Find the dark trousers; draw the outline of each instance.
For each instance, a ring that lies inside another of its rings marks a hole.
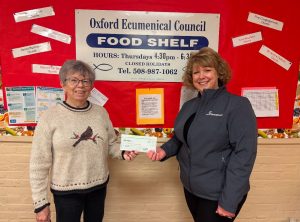
[[[62,195],[54,195],[54,200],[56,211],[56,222],[80,222],[80,218],[82,213],[83,213],[84,222],[102,222],[104,214],[104,206],[106,194],[106,185],[105,187],[88,193],[78,193]]]
[[[201,198],[194,195],[185,189],[184,188],[185,197],[188,207],[192,215],[195,222],[233,222],[235,218],[230,219],[226,217],[220,216],[216,212],[218,205],[218,201],[214,201]],[[245,201],[247,197],[247,195],[245,195],[242,200],[238,206],[237,212],[235,213],[236,215],[237,216]]]

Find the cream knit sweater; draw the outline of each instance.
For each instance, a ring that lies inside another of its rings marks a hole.
[[[35,210],[36,209],[49,203],[47,194],[49,171],[50,173],[50,186],[53,190],[62,191],[66,191],[87,189],[104,183],[108,178],[109,173],[107,160],[108,154],[121,159],[121,152],[118,145],[116,144],[117,138],[107,112],[104,108],[90,103],[88,107],[84,109],[73,109],[60,102],[54,107],[48,110],[42,115],[36,128],[33,140],[30,163],[30,181],[34,206]]]

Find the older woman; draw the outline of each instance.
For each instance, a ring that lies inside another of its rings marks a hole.
[[[190,56],[183,78],[185,85],[192,87],[198,91],[198,97],[186,102],[181,109],[176,119],[174,128],[175,134],[173,138],[153,152],[147,152],[148,157],[153,160],[163,160],[176,155],[180,166],[180,176],[184,189],[186,201],[195,222],[227,222],[234,221],[246,198],[249,187],[249,178],[255,161],[257,146],[257,139],[256,118],[250,103],[247,98],[231,94],[224,88],[230,78],[230,69],[226,62],[212,49],[205,47]]]
[[[66,100],[45,112],[42,116],[37,125],[33,140],[30,164],[30,180],[35,211],[37,222],[50,221],[49,201],[47,196],[48,180],[48,175],[51,168],[50,187],[54,197],[54,201],[56,209],[56,222],[79,222],[82,212],[84,212],[84,222],[101,222],[104,214],[104,205],[106,194],[106,188],[109,178],[109,173],[107,159],[108,155],[122,159],[131,160],[136,156],[136,152],[121,152],[116,144],[117,138],[107,112],[103,107],[90,103],[87,99],[92,89],[95,78],[95,73],[88,65],[81,61],[75,60],[68,60],[62,66],[59,74],[61,85],[66,95]]]

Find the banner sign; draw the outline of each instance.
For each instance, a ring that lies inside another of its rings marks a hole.
[[[187,13],[159,12],[92,10],[76,10],[76,55],[77,59],[83,60],[92,66],[96,73],[96,80],[125,81],[181,82],[187,58],[189,58],[191,52],[196,51],[203,47],[209,46],[218,52],[220,18],[220,14]]]

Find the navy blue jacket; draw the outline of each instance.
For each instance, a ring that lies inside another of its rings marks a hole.
[[[247,98],[231,94],[227,91],[224,86],[216,90],[212,89],[204,90],[203,94],[185,103],[177,116],[174,126],[175,136],[162,146],[167,155],[166,159],[172,156],[176,155],[180,166],[180,177],[183,185],[187,190],[195,195],[206,199],[218,201],[219,205],[226,210],[234,213],[243,196],[250,190],[249,179],[255,161],[257,149],[257,133],[256,118],[250,102]],[[195,117],[189,128],[186,139],[184,136],[184,127],[189,117],[195,113]]]

